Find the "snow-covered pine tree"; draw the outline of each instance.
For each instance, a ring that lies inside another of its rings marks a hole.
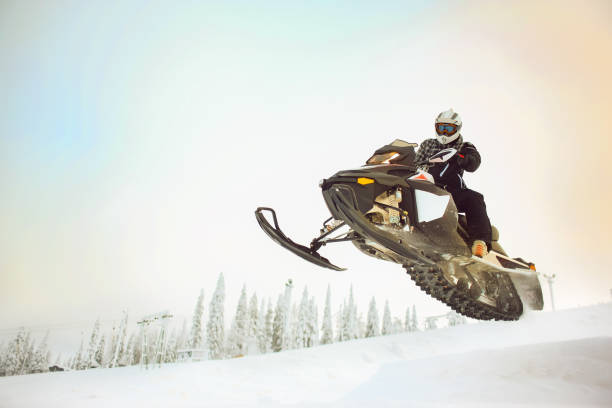
[[[177,332],[175,327],[171,333],[165,350],[165,354],[162,357],[162,361],[165,363],[171,363],[176,362],[177,358]]]
[[[135,333],[132,333],[129,338],[126,344],[126,349],[121,359],[118,363],[119,366],[130,366],[134,364],[139,361],[140,357],[140,352],[137,346],[137,337]]]
[[[284,315],[285,321],[284,320],[283,339],[282,344],[283,350],[287,350],[291,348],[294,342],[293,333],[291,329],[292,327],[291,315],[292,295],[293,283],[290,278],[285,285],[284,302],[284,307],[285,311]]]
[[[318,321],[318,309],[316,305],[315,297],[312,297],[309,302],[307,326],[307,331],[308,335],[306,339],[305,347],[313,347],[318,345],[319,334]]]
[[[113,324],[112,331],[110,336],[110,340],[108,344],[108,348],[106,360],[108,363],[107,367],[112,367],[114,366],[116,350],[118,346],[119,337],[118,334],[118,329],[114,322]]]
[[[285,316],[286,312],[284,302],[284,297],[281,295],[279,295],[276,306],[274,314],[272,335],[271,348],[272,352],[279,352],[283,350],[283,344],[285,325]]]
[[[309,314],[309,299],[308,290],[305,285],[302,297],[299,307],[297,319],[296,323],[295,344],[296,349],[303,348],[307,345],[310,335],[308,327]]]
[[[265,351],[266,353],[272,350],[272,342],[274,323],[274,310],[272,306],[271,300],[272,299],[268,298],[268,302],[267,309],[265,317],[265,321],[264,332],[262,335],[262,339],[265,343]]]
[[[417,315],[416,311],[416,307],[413,303],[412,310],[411,330],[412,331],[418,331],[419,329],[419,324]]]
[[[84,354],[83,348],[84,346],[83,337],[80,344],[79,349],[73,361],[73,365],[71,368],[74,370],[81,370],[85,369],[87,362],[87,358]]]
[[[355,339],[359,338],[359,329],[357,319],[357,309],[356,305],[354,301],[353,290],[352,284],[350,288],[349,299],[348,304],[344,311],[344,317],[345,339],[348,340]]]
[[[410,316],[410,309],[409,305],[406,309],[404,318],[403,329],[404,332],[409,332],[410,330],[411,319]]]
[[[204,311],[204,291],[202,288],[198,297],[194,311],[192,320],[192,324],[189,342],[189,347],[196,349],[202,347],[203,339],[203,332],[202,319]]]
[[[98,317],[95,322],[91,334],[86,356],[84,361],[85,369],[98,367],[96,362],[95,356],[97,349],[99,340],[100,330],[100,321]]]
[[[42,340],[36,348],[35,352],[33,354],[31,365],[30,372],[44,372],[48,371],[49,365],[49,353],[47,344],[48,342],[49,333],[48,330]]]
[[[27,334],[27,340],[28,348],[27,359],[25,367],[25,372],[28,373],[32,373],[33,371],[33,365],[35,354],[35,342],[33,338],[32,339],[31,334],[29,331]]]
[[[75,369],[73,368],[75,365],[75,356],[71,357],[68,357],[65,361],[64,365],[63,366],[69,369]]]
[[[28,352],[29,352],[28,335],[23,327],[18,330],[16,337],[9,344],[6,352],[5,363],[5,371],[7,376],[25,374],[26,372],[27,363],[29,359]]]
[[[215,291],[212,297],[209,308],[209,319],[207,325],[207,338],[210,359],[221,359],[225,357],[224,350],[225,341],[224,328],[224,313],[225,287],[223,273],[220,273]]]
[[[393,333],[393,325],[388,300],[385,303],[385,307],[384,312],[381,333],[383,335],[388,335]]]
[[[128,314],[126,310],[123,313],[122,319],[120,323],[119,328],[113,327],[113,338],[111,344],[111,349],[110,358],[108,362],[108,367],[115,367],[119,365],[121,361],[125,359],[124,354],[125,356],[127,345],[127,336]]]
[[[379,323],[379,316],[376,305],[375,297],[372,297],[371,301],[369,305],[369,309],[367,319],[365,337],[374,337],[380,335],[379,328],[380,324]]]
[[[31,336],[31,334],[28,330],[26,333],[26,339],[25,344],[26,348],[25,353],[25,361],[23,362],[22,373],[27,374],[32,372],[32,366],[34,358],[34,341]]]
[[[241,357],[247,354],[247,337],[249,330],[248,324],[249,320],[247,305],[247,301],[246,286],[243,286],[236,310],[236,314],[233,320],[230,332],[228,338],[227,352],[230,357]]]
[[[393,320],[392,329],[392,333],[395,334],[401,333],[403,330],[403,324],[401,319],[397,317],[395,317],[391,320]]]
[[[364,316],[363,313],[359,313],[357,320],[357,322],[359,330],[359,338],[363,338],[365,337],[366,327],[366,321]]]
[[[105,339],[106,337],[103,333],[100,337],[100,339],[94,358],[99,367],[106,367],[107,365],[107,361],[105,361],[105,353],[106,341]]]
[[[0,344],[0,376],[5,375],[6,371],[5,372],[6,366],[5,368],[6,352],[6,347],[4,339]]]
[[[0,341],[0,375],[4,375],[1,373],[5,373],[5,367],[6,349],[5,342],[3,339],[1,343]]]
[[[266,333],[266,315],[267,315],[265,307],[265,302],[263,298],[262,298],[259,310],[259,317],[257,325],[256,337],[258,350],[262,354],[267,353],[268,349],[268,343]]]
[[[289,320],[290,324],[289,330],[290,332],[290,342],[287,348],[292,349],[296,348],[296,341],[298,329],[298,305],[295,303],[292,304],[291,311]]]
[[[337,337],[336,341],[341,342],[346,340],[346,336],[345,317],[346,302],[340,305],[339,310],[336,317],[336,327]]]
[[[260,314],[257,295],[255,292],[251,297],[249,302],[248,315],[248,330],[246,344],[247,344],[246,353],[248,355],[259,354],[258,342],[257,338],[258,338],[260,319]]]
[[[322,325],[321,332],[322,332],[321,337],[320,344],[329,344],[333,343],[333,327],[332,323],[331,302],[331,297],[330,286],[328,285],[326,297],[326,301],[325,305]]]

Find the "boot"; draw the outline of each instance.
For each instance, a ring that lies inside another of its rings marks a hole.
[[[472,254],[475,256],[482,258],[486,256],[487,254],[487,246],[485,242],[481,240],[476,240],[473,242],[472,249]]]

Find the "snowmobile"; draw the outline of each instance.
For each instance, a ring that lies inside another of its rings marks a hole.
[[[333,264],[317,252],[327,244],[351,241],[363,254],[402,265],[408,274],[422,290],[465,316],[482,320],[517,320],[522,314],[525,307],[535,310],[543,309],[543,298],[540,283],[534,264],[519,258],[510,258],[499,243],[499,231],[493,226],[492,248],[483,259],[471,255],[465,215],[458,213],[451,194],[435,182],[456,159],[457,151],[451,148],[440,151],[422,163],[415,162],[415,145],[398,139],[379,149],[358,169],[339,171],[330,178],[321,180],[320,185],[325,202],[332,216],[325,220],[318,236],[307,246],[295,243],[281,231],[275,211],[268,207],[258,207],[255,212],[258,223],[268,236],[283,247],[306,260],[319,266],[338,271],[346,270]]]

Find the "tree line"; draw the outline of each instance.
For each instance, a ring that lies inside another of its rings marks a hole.
[[[388,302],[384,305],[381,322],[378,306],[374,297],[370,301],[367,316],[359,313],[351,287],[348,296],[336,312],[332,313],[330,288],[328,287],[321,321],[316,302],[305,287],[300,298],[294,298],[292,281],[288,281],[273,306],[271,299],[260,301],[255,292],[248,298],[246,286],[243,288],[228,331],[225,324],[225,286],[224,275],[220,274],[206,314],[208,318],[204,326],[205,311],[204,290],[200,290],[189,329],[185,320],[180,330],[175,329],[170,333],[162,326],[141,327],[128,335],[128,313],[124,313],[119,325],[114,327],[110,333],[101,333],[99,318],[95,323],[88,340],[83,339],[77,352],[64,360],[59,355],[52,367],[50,360],[51,354],[47,347],[48,333],[37,345],[30,333],[22,328],[8,345],[0,347],[0,375],[16,375],[66,369],[81,370],[103,367],[107,368],[140,364],[146,358],[148,363],[157,364],[178,362],[182,354],[199,352],[206,359],[223,359],[324,345],[348,340],[420,330],[420,326],[415,305],[407,308],[402,318],[392,316]],[[465,319],[454,313],[450,313],[448,319],[450,325],[465,323]],[[425,328],[435,328],[435,325],[425,324]]]

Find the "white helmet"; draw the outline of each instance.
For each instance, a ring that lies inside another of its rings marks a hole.
[[[452,108],[448,110],[440,113],[437,117],[435,123],[435,128],[437,140],[442,144],[447,144],[459,138],[462,125],[462,122],[460,117]]]

